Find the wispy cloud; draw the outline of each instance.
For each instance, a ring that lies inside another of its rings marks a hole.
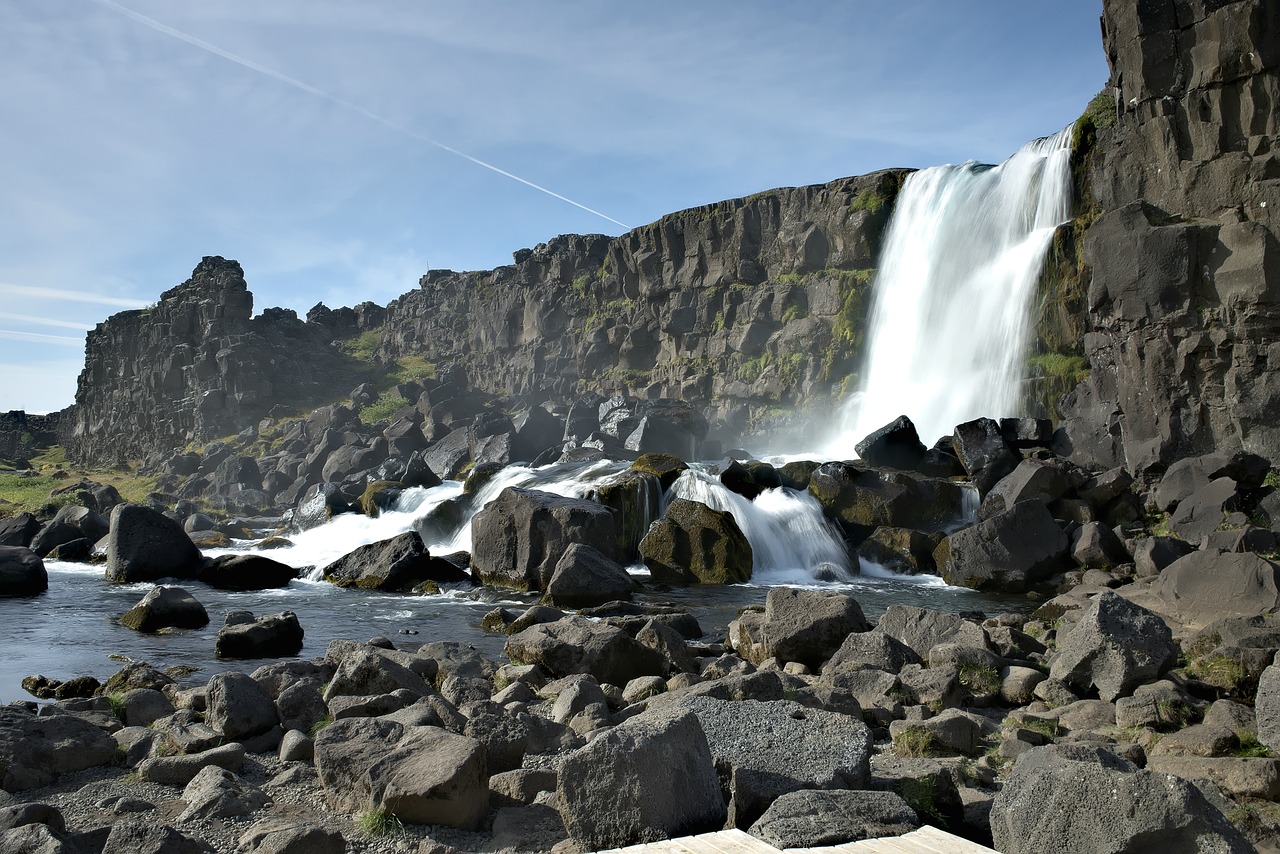
[[[0,283],[0,293],[36,299],[66,301],[127,308],[146,308],[147,302],[135,299],[109,296],[95,292],[33,286]]]
[[[60,336],[41,333],[36,333],[13,330],[6,330],[0,329],[0,338],[21,341],[37,341],[65,346],[84,347],[85,339],[66,336]]]
[[[86,331],[93,329],[93,325],[79,322],[24,314],[5,311],[0,311],[0,318],[37,325]]]

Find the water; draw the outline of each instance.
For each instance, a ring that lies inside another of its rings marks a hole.
[[[857,439],[906,413],[929,442],[975,416],[1015,414],[1029,325],[1029,301],[1054,228],[1069,217],[1068,134],[1031,143],[998,168],[969,164],[922,170],[907,179],[890,227],[877,280],[867,377],[827,453],[808,458],[849,458]],[[117,618],[150,590],[150,584],[107,584],[100,567],[50,561],[48,593],[28,598],[0,598],[0,702],[29,698],[19,685],[23,676],[39,673],[59,680],[86,673],[104,679],[126,660],[146,660],[156,666],[196,665],[193,684],[225,669],[252,670],[260,661],[218,662],[212,655],[216,632],[228,610],[247,609],[259,614],[295,611],[306,633],[301,657],[318,657],[336,637],[362,640],[381,634],[407,646],[438,640],[464,641],[498,658],[505,637],[480,631],[482,615],[497,604],[523,609],[537,596],[483,588],[455,588],[435,596],[411,596],[335,588],[322,580],[323,567],[357,547],[417,529],[435,555],[471,549],[470,518],[509,485],[584,498],[626,470],[626,463],[603,462],[505,468],[470,498],[457,482],[406,491],[393,508],[374,520],[351,513],[290,537],[294,545],[265,554],[300,570],[287,589],[251,593],[220,591],[192,581],[179,582],[207,607],[212,623],[202,630],[144,636],[118,625]],[[683,496],[731,513],[753,546],[754,564],[751,584],[652,590],[637,597],[643,602],[677,605],[695,614],[710,638],[723,637],[724,628],[744,606],[763,603],[770,587],[783,584],[842,591],[854,595],[872,620],[893,604],[910,604],[950,611],[1025,609],[1026,599],[1003,599],[949,587],[936,577],[903,577],[852,556],[811,495],[786,488],[769,489],[752,502],[724,488],[715,477],[696,467],[683,474],[655,506]]]
[[[1038,278],[1056,227],[1071,218],[1070,128],[1053,136],[1030,143],[1002,164],[992,167],[971,162],[924,169],[909,176],[899,195],[874,284],[868,352],[861,389],[852,396],[829,454],[840,459],[851,456],[855,442],[901,415],[909,415],[926,445],[952,432],[956,425],[975,418],[1018,415],[1023,408],[1021,389],[1031,330],[1030,310]]]

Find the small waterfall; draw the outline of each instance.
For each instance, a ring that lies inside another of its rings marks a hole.
[[[752,501],[724,487],[716,477],[691,468],[680,475],[669,491],[670,496],[699,501],[714,509],[730,512],[753,548],[753,573],[798,570],[806,580],[847,581],[852,579],[849,555],[840,536],[824,518],[820,504],[810,494],[781,487],[766,490]]]
[[[860,391],[851,398],[838,437],[828,449],[832,457],[849,458],[855,442],[904,413],[912,419],[926,445],[951,432],[957,424],[977,417],[1018,415],[1022,405],[1020,389],[1031,327],[1031,304],[1042,265],[1056,227],[1070,218],[1070,127],[1056,135],[1030,143],[998,167],[969,163],[928,168],[910,175],[902,189],[887,234],[874,287],[874,300],[869,327],[871,338]]]

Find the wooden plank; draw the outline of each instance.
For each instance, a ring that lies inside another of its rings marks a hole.
[[[999,854],[993,850],[929,826],[925,826],[908,834],[816,848],[788,849],[784,852],[740,830],[734,829],[605,851],[598,854]]]

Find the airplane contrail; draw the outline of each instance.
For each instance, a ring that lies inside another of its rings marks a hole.
[[[0,283],[0,293],[40,299],[80,302],[135,309],[145,307],[147,302],[140,300],[107,296],[93,292]]]
[[[82,338],[76,338],[68,336],[61,336],[10,330],[0,330],[0,338],[23,341],[34,340],[68,346],[83,347],[86,341]]]
[[[429,137],[377,114],[359,105],[167,25],[111,0],[93,0],[101,5],[152,29],[194,46],[304,92],[329,101],[359,114],[388,128],[435,147],[571,205],[630,231],[630,226],[601,212],[501,168]]]

